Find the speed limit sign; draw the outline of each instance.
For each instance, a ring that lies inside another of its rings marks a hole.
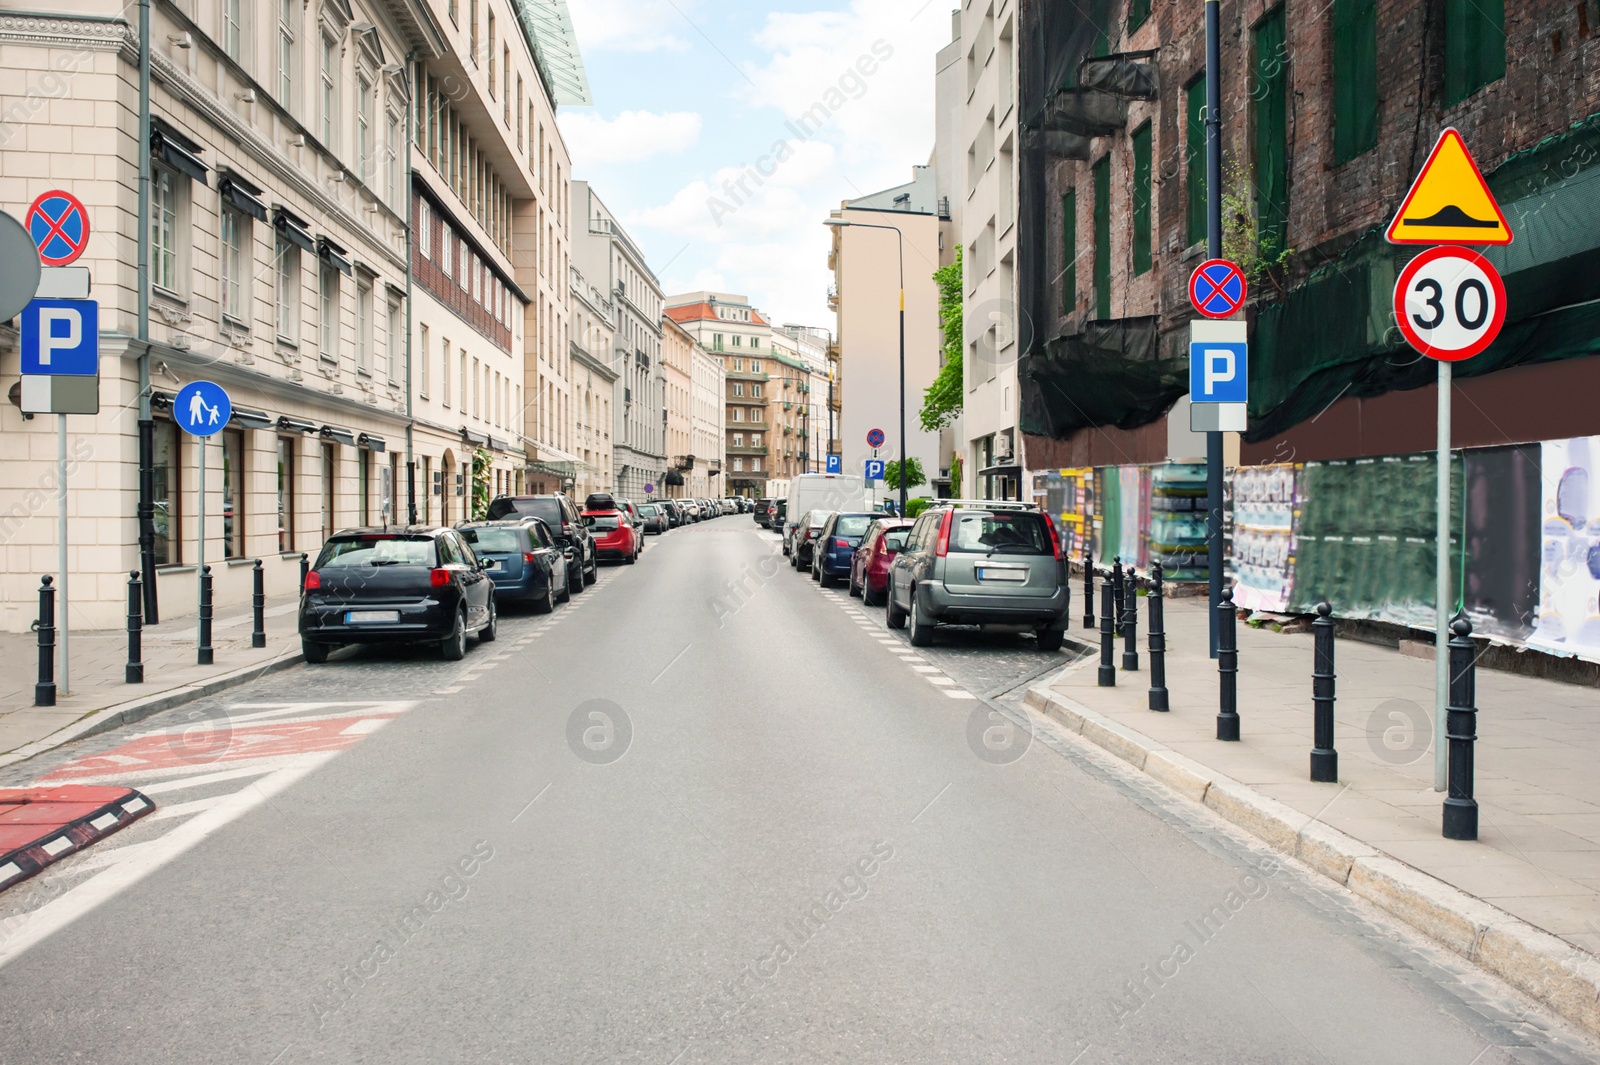
[[[1434,247],[1417,256],[1401,272],[1394,292],[1394,308],[1398,325],[1411,345],[1425,356],[1443,361],[1460,361],[1481,353],[1494,341],[1503,326],[1506,313],[1506,292],[1501,278],[1494,266],[1478,253],[1461,247]]]

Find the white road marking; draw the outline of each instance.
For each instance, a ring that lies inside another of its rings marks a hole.
[[[66,850],[71,848],[72,844],[71,840],[65,836],[59,836],[44,843],[41,849],[53,857]]]
[[[941,686],[954,685],[956,682],[950,678],[942,675],[936,676],[927,676],[926,678],[930,683]]]
[[[929,665],[913,665],[912,668],[920,673],[937,673],[941,672],[937,667]]]
[[[964,690],[950,689],[944,689],[944,693],[951,698],[958,699],[975,700],[977,697],[971,693]]]
[[[118,819],[116,814],[111,812],[107,812],[91,820],[89,824],[98,830],[104,831],[107,828],[117,823]]]
[[[138,789],[146,795],[153,795],[245,777],[262,775],[272,771],[280,766],[285,759],[277,758],[264,760],[256,764],[240,768],[145,785]]]
[[[365,718],[340,731],[340,735],[365,735],[377,731],[389,722],[391,718]]]

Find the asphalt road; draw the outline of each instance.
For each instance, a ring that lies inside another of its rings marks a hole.
[[[504,618],[500,639],[448,664],[431,652],[359,653],[285,672],[10,769],[1,781],[119,779],[148,790],[159,812],[0,897],[0,1061],[11,1063],[582,1062],[1132,1062],[1422,1062],[1449,1065],[1600,1060],[1596,1046],[1484,975],[1134,773],[1058,734],[1015,702],[1027,679],[1071,654],[1043,656],[1028,637],[958,635],[917,654],[870,609],[794,573],[747,517],[728,517],[654,538],[638,566],[615,568],[552,618]]]

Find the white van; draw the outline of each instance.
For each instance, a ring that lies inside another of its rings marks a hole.
[[[790,479],[787,501],[786,523],[793,525],[807,512],[816,509],[835,511],[865,511],[870,510],[864,479],[860,476],[844,474],[804,473]]]

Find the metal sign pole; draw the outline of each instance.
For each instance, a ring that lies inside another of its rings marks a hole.
[[[198,521],[196,583],[197,593],[197,612],[201,600],[203,587],[205,566],[206,524],[206,452],[207,436],[198,437],[199,475],[197,484],[198,492]],[[205,645],[197,614],[197,630],[196,634],[197,650]]]
[[[1438,363],[1436,564],[1436,647],[1434,741],[1434,787],[1436,792],[1445,791],[1447,779],[1446,714],[1449,684],[1449,624],[1454,606],[1450,567],[1451,465],[1452,370],[1450,361],[1440,359]]]
[[[1206,55],[1206,135],[1208,259],[1222,258],[1222,198],[1220,54],[1220,6],[1218,0],[1205,0]],[[1206,434],[1207,480],[1207,539],[1209,615],[1209,652],[1212,659],[1218,658],[1219,606],[1223,580],[1222,513],[1224,485],[1222,432],[1212,431]]]
[[[58,414],[58,549],[57,636],[58,656],[56,680],[58,695],[70,695],[69,651],[68,546],[67,494],[67,415]]]

